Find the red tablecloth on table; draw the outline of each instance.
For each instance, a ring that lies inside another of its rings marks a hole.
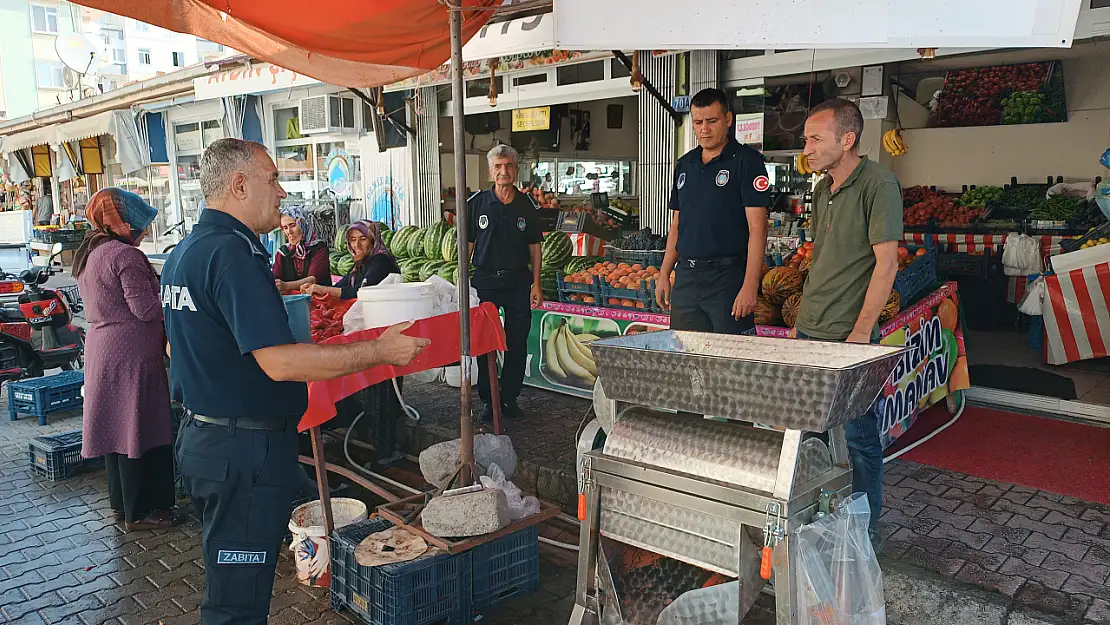
[[[299,430],[303,431],[325,423],[336,415],[335,403],[375,384],[401,376],[452,364],[460,360],[459,313],[450,313],[417,321],[405,334],[431,339],[431,343],[415,361],[406,367],[381,366],[337,379],[309,383],[309,406],[299,424]],[[471,309],[471,355],[475,356],[506,349],[506,339],[497,308],[488,302]],[[385,329],[379,328],[338,336],[328,340],[325,344],[342,344],[377,338]]]

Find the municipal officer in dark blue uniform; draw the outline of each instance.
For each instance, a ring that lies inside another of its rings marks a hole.
[[[168,336],[174,396],[188,410],[179,437],[179,470],[202,518],[205,585],[200,621],[206,625],[266,623],[278,553],[290,516],[294,492],[299,483],[297,423],[307,408],[307,381],[330,379],[382,364],[407,365],[428,342],[400,334],[409,324],[392,327],[377,340],[338,346],[295,343],[280,294],[274,285],[269,256],[257,235],[274,230],[280,224],[279,201],[286,196],[278,181],[278,171],[262,145],[235,139],[222,139],[209,146],[201,160],[201,184],[207,206],[191,233],[172,253],[162,273],[162,296]]]
[[[538,207],[529,195],[518,191],[515,185],[519,171],[519,156],[511,146],[499,145],[487,154],[490,175],[494,182],[493,188],[476,193],[468,199],[470,247],[475,271],[472,282],[482,302],[490,302],[503,309],[507,348],[500,378],[500,397],[505,414],[511,419],[524,416],[516,403],[523,384],[527,362],[527,340],[531,323],[531,310],[544,304],[540,276],[543,238],[536,214]],[[479,394],[485,405],[481,418],[485,422],[492,421],[493,410],[489,384],[487,356],[479,358]]]
[[[754,315],[765,254],[769,181],[762,156],[758,151],[738,143],[730,134],[733,118],[725,93],[716,89],[706,89],[695,95],[691,102],[691,118],[699,146],[678,160],[669,207],[673,212],[664,259],[657,282],[656,297],[660,306],[671,309],[671,329],[729,334],[749,334],[755,331]]]

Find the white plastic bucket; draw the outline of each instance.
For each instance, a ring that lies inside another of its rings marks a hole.
[[[407,321],[427,318],[433,316],[436,295],[434,287],[426,282],[418,282],[359,288],[357,296],[366,328],[377,328],[386,327]]]
[[[457,388],[461,387],[461,368],[458,364],[453,366],[448,366],[444,368],[444,375],[446,383],[451,386]],[[478,370],[477,359],[473,357],[470,358],[470,380],[472,385],[477,384]]]
[[[315,500],[301,505],[293,510],[288,527],[293,537],[290,547],[295,562],[298,581],[307,586],[330,588],[331,578],[331,567],[330,554],[320,500]],[[349,498],[331,498],[333,521],[336,529],[367,519],[367,507],[362,501]]]

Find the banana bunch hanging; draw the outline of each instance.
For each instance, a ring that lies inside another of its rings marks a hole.
[[[897,157],[904,155],[908,152],[908,146],[906,145],[899,129],[891,129],[884,134],[882,140],[884,149],[892,156]]]
[[[817,173],[815,169],[813,169],[806,154],[802,153],[796,156],[795,163],[795,169],[800,174],[806,176]]]

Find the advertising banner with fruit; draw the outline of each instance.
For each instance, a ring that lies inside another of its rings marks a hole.
[[[970,387],[957,284],[950,281],[894,318],[882,328],[882,345],[910,347],[896,367],[879,398],[879,432],[885,449],[912,426],[920,412],[944,399],[950,394]]]

